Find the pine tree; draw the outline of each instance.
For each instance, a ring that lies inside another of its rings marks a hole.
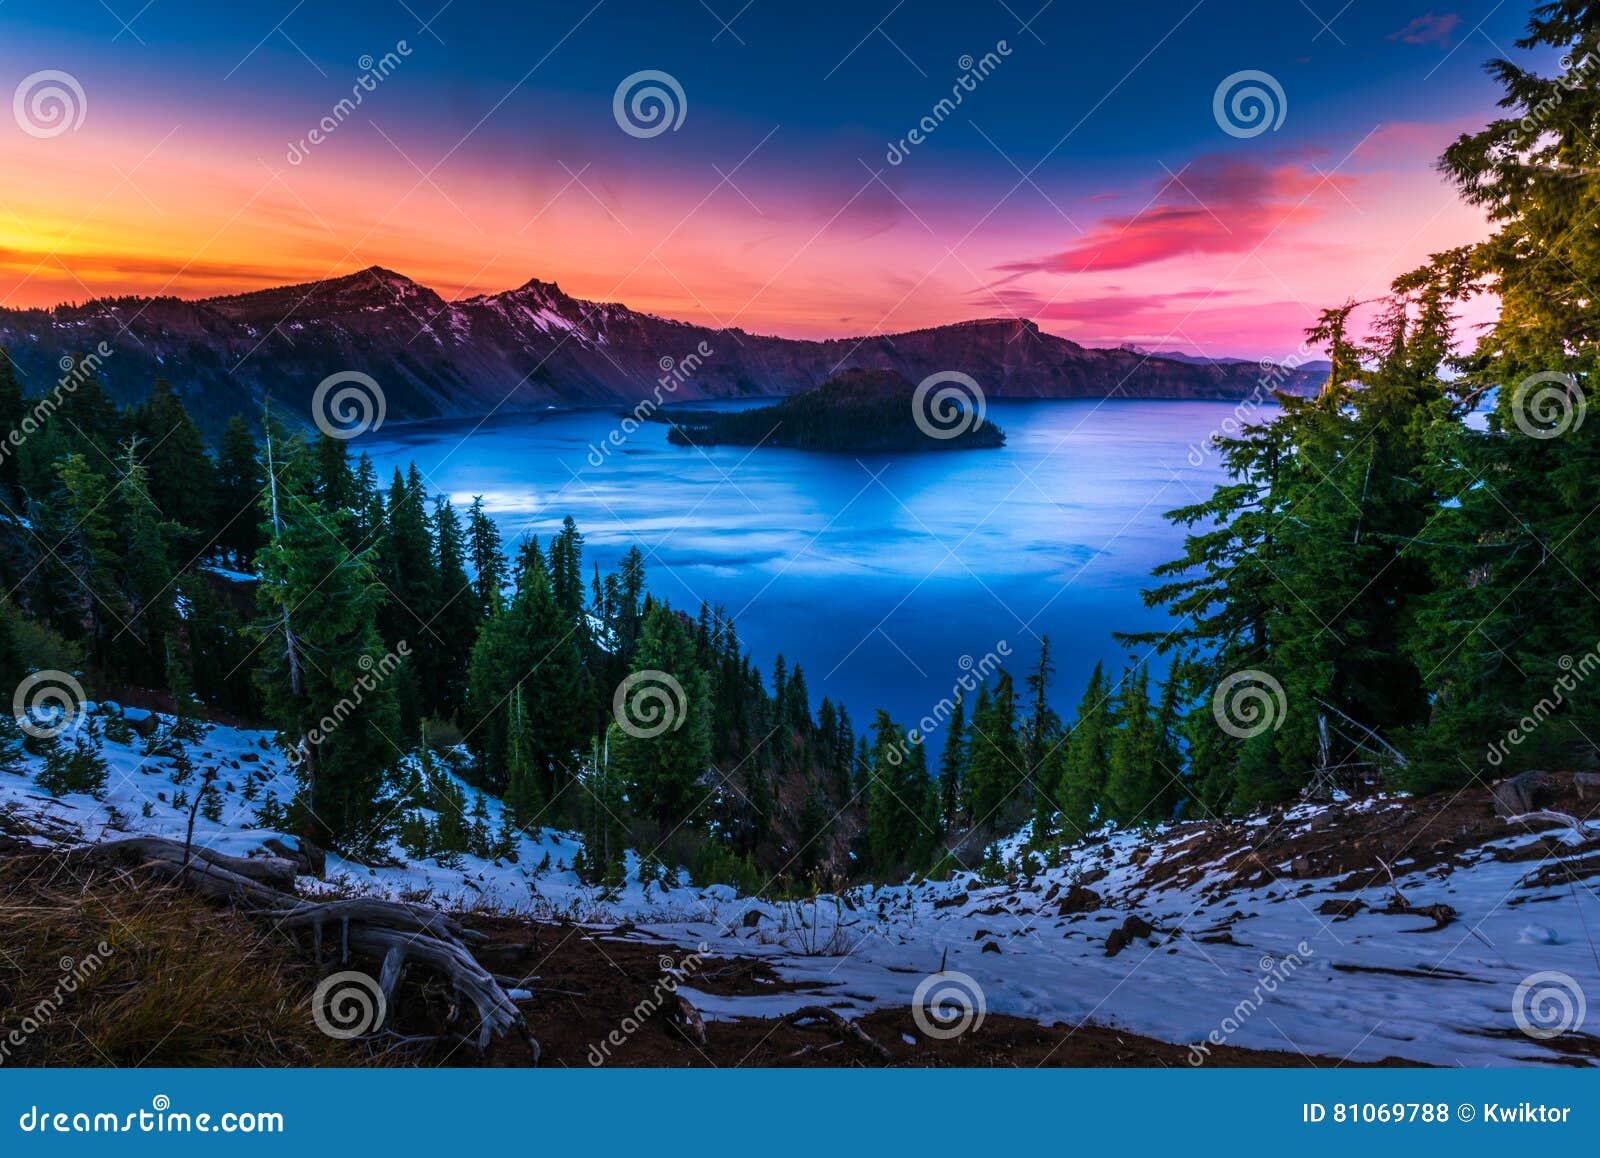
[[[904,732],[885,711],[880,710],[875,721],[868,795],[867,847],[875,870],[887,874],[925,866],[938,837],[938,799],[927,770],[924,746],[908,743]]]
[[[0,433],[21,432],[26,411],[24,393],[13,362],[5,350],[0,347]],[[0,441],[0,500],[13,509],[20,509],[22,502],[20,461],[17,448]]]
[[[1458,139],[1445,152],[1440,168],[1496,227],[1492,237],[1471,249],[1471,269],[1499,302],[1498,320],[1484,331],[1451,387],[1458,415],[1491,388],[1499,388],[1485,431],[1452,420],[1435,431],[1436,488],[1451,499],[1429,523],[1424,544],[1438,587],[1418,613],[1411,651],[1430,683],[1431,717],[1400,782],[1417,791],[1461,785],[1472,776],[1592,762],[1595,720],[1600,717],[1600,681],[1576,679],[1565,665],[1600,636],[1600,611],[1591,592],[1600,567],[1600,543],[1593,531],[1594,481],[1600,477],[1600,421],[1596,421],[1595,373],[1600,367],[1600,301],[1590,288],[1600,272],[1591,226],[1600,200],[1594,127],[1600,106],[1593,70],[1600,62],[1600,13],[1590,4],[1561,0],[1535,7],[1519,47],[1562,57],[1563,75],[1549,76],[1497,59],[1487,69],[1503,90],[1504,117]],[[1534,705],[1561,702],[1532,733],[1514,745],[1504,739]]]
[[[476,775],[480,784],[496,792],[508,789],[511,763],[511,696],[520,687],[524,750],[516,758],[532,761],[538,786],[538,800],[555,802],[572,782],[577,758],[590,735],[586,722],[593,693],[577,644],[557,609],[542,567],[535,568],[509,604],[504,604],[481,630],[470,661],[465,723],[469,742],[477,758]]]
[[[973,827],[1009,828],[1026,814],[1028,801],[1023,789],[1025,784],[1024,753],[1018,733],[1015,691],[1010,675],[1002,669],[992,690],[982,689],[971,720],[968,743],[968,809]]]
[[[420,474],[413,465],[405,476],[395,470],[385,509],[385,529],[378,555],[379,576],[386,598],[380,602],[378,621],[382,637],[391,650],[405,643],[417,658],[398,673],[394,681],[402,742],[411,742],[418,734],[421,722],[436,694],[438,649],[445,644],[435,620],[442,604],[424,485]],[[347,519],[344,524],[347,542],[354,542]]]
[[[180,623],[175,598],[174,569],[170,551],[184,528],[162,517],[149,488],[150,475],[141,456],[141,445],[137,438],[130,439],[122,457],[123,478],[115,493],[118,520],[122,529],[124,548],[119,564],[120,612],[117,617],[121,624],[112,642],[117,669],[138,682],[158,686],[167,675],[167,660],[179,638]]]
[[[1105,790],[1109,814],[1123,825],[1152,824],[1168,818],[1172,796],[1171,781],[1174,771],[1163,767],[1160,761],[1166,749],[1158,732],[1156,710],[1150,699],[1148,667],[1140,665],[1126,675],[1122,683],[1116,709],[1116,729],[1112,741]]]
[[[1063,754],[1057,793],[1061,801],[1061,813],[1067,834],[1075,837],[1086,833],[1094,823],[1097,809],[1105,806],[1104,796],[1115,726],[1112,689],[1101,664],[1097,662],[1079,706],[1071,733],[1060,750]]]
[[[163,518],[181,526],[180,542],[189,553],[208,546],[213,531],[218,490],[218,478],[200,432],[168,380],[157,377],[152,391],[135,416],[134,428],[141,441],[141,459],[147,469],[150,497]]]
[[[111,646],[114,635],[125,623],[118,593],[121,564],[120,538],[114,527],[111,485],[105,474],[94,468],[83,453],[71,453],[56,466],[61,486],[61,500],[56,507],[58,520],[67,526],[60,538],[49,534],[58,543],[52,554],[64,571],[64,595],[77,612],[77,622],[61,624],[74,636],[87,639],[91,659],[103,665],[112,665]]]
[[[385,652],[376,624],[381,590],[365,560],[347,553],[338,532],[347,512],[319,512],[315,503],[313,458],[303,444],[273,431],[269,420],[264,462],[268,481],[263,493],[266,544],[259,553],[258,604],[264,618],[259,675],[267,711],[296,760],[302,791],[296,802],[297,823],[317,841],[354,849],[369,848],[380,839],[381,793],[386,771],[401,756],[395,742],[399,721],[391,682],[371,675],[372,660]],[[323,721],[337,711],[336,726],[324,729]]]
[[[500,532],[494,522],[483,511],[483,497],[474,496],[468,515],[468,531],[469,551],[479,612],[481,617],[486,619],[498,604],[506,579]]]
[[[618,715],[629,724],[613,728],[610,746],[612,764],[624,779],[634,809],[669,828],[686,823],[704,795],[697,782],[711,768],[711,707],[708,682],[696,661],[693,644],[677,613],[664,603],[656,603],[644,618],[630,673],[636,682],[622,694]]]
[[[218,548],[239,567],[248,567],[262,541],[259,514],[261,492],[265,482],[255,441],[244,419],[236,415],[227,423],[217,456],[212,522],[209,531]]]
[[[940,808],[944,830],[951,831],[958,827],[962,819],[962,804],[966,794],[964,780],[968,756],[964,699],[958,691],[952,712],[946,724],[946,737],[940,764]]]
[[[432,690],[431,710],[444,717],[454,717],[463,706],[468,666],[481,621],[476,594],[465,567],[465,545],[460,521],[448,499],[440,498],[434,514],[435,571],[439,578],[440,607],[435,618],[435,629],[439,639],[434,655],[435,684]]]

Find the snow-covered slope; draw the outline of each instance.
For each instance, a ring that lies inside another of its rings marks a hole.
[[[1393,838],[1420,811],[1417,802],[1379,798],[1333,809],[1307,805],[1227,831],[1201,824],[1105,835],[1070,849],[1051,867],[1028,866],[1005,882],[960,872],[950,881],[861,888],[808,902],[775,905],[715,884],[639,885],[632,853],[627,886],[608,895],[579,881],[571,867],[579,846],[571,834],[549,831],[519,837],[515,861],[462,857],[449,867],[428,861],[373,867],[330,857],[326,882],[303,878],[305,889],[369,892],[453,907],[568,919],[603,928],[630,922],[615,934],[765,959],[788,985],[770,994],[719,997],[687,981],[681,990],[707,1018],[778,1015],[821,1000],[846,1013],[907,1004],[928,1009],[929,1036],[952,1032],[981,1014],[1008,1014],[1054,1024],[1101,1023],[1194,1047],[1191,1063],[1207,1063],[1206,1044],[1228,1044],[1358,1062],[1394,1058],[1445,1065],[1592,1063],[1599,1054],[1600,1013],[1588,1013],[1587,997],[1600,1001],[1600,906],[1586,873],[1600,872],[1593,833],[1529,832],[1482,815],[1452,839]],[[49,841],[102,839],[122,832],[183,836],[189,810],[175,806],[174,761],[145,757],[137,741],[104,744],[110,772],[103,800],[75,794],[56,801],[36,788],[37,759],[23,776],[0,774],[0,808]],[[280,834],[254,825],[257,807],[270,795],[286,800],[293,780],[266,733],[214,726],[188,750],[197,769],[220,768],[221,818],[197,820],[196,843],[245,856]],[[254,802],[244,799],[245,775],[257,780]],[[497,826],[501,805],[490,797],[485,804]],[[1113,932],[1125,946],[1108,954]],[[1565,1023],[1560,1037],[1537,1035]],[[1393,912],[1397,895],[1412,912]]]

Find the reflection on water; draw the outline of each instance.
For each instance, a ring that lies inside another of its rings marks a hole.
[[[1109,632],[1157,628],[1166,617],[1143,608],[1138,592],[1153,565],[1176,555],[1182,537],[1161,512],[1202,499],[1222,476],[1214,455],[1195,452],[1234,413],[1232,404],[1205,402],[991,402],[988,415],[1007,432],[1002,450],[862,456],[734,447],[700,450],[668,446],[663,426],[647,424],[605,455],[592,452],[621,421],[607,411],[560,412],[386,428],[352,445],[375,456],[382,476],[413,458],[433,489],[463,508],[479,493],[510,541],[526,533],[546,538],[571,513],[586,537],[587,558],[608,569],[635,543],[647,554],[652,591],[693,614],[702,601],[723,604],[764,669],[779,652],[803,665],[815,705],[824,693],[846,704],[860,729],[880,705],[910,724],[946,695],[964,668],[1007,642],[1018,677],[1037,657],[1039,636],[1050,634],[1058,671],[1055,701],[1065,711],[1075,704],[1095,660],[1124,661]]]

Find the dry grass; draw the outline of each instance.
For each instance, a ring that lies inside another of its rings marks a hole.
[[[68,866],[55,854],[25,853],[0,860],[0,1061],[9,1065],[108,1066],[352,1065],[363,1060],[351,1047],[322,1035],[311,1019],[308,1001],[317,976],[302,949],[250,918],[132,875]]]

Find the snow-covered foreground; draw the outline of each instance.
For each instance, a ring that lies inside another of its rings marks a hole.
[[[843,1012],[912,1005],[934,1010],[919,1023],[934,1037],[985,1012],[1072,1026],[1090,1021],[1189,1046],[1196,1065],[1216,1043],[1356,1061],[1392,1058],[1447,1065],[1572,1063],[1596,1052],[1572,1049],[1578,1034],[1600,1035],[1600,904],[1581,870],[1550,872],[1551,858],[1500,859],[1546,838],[1514,830],[1440,858],[1419,847],[1393,856],[1393,873],[1311,875],[1306,865],[1258,860],[1257,887],[1240,887],[1236,873],[1270,823],[1259,819],[1213,862],[1194,861],[1194,846],[1209,834],[1201,825],[1118,835],[1070,850],[1063,864],[1004,882],[986,883],[970,872],[946,882],[863,888],[808,904],[775,904],[738,895],[726,885],[640,886],[630,854],[628,885],[610,894],[581,883],[571,869],[578,842],[554,830],[520,837],[515,863],[463,856],[450,868],[429,861],[374,868],[329,856],[326,881],[301,880],[306,891],[351,891],[607,927],[629,920],[627,936],[709,948],[701,968],[712,970],[717,956],[760,957],[787,983],[770,994],[722,996],[697,988],[691,971],[680,990],[708,1019],[776,1015],[822,1000]],[[36,760],[24,776],[0,774],[0,807],[55,842],[146,832],[182,838],[189,818],[174,796],[199,784],[175,785],[171,759],[144,757],[136,740],[104,745],[110,772],[103,800],[77,795],[54,800],[35,786]],[[268,793],[287,800],[294,781],[266,733],[213,726],[188,751],[197,771],[220,768],[221,819],[196,821],[196,844],[246,856],[280,834],[253,825],[256,809]],[[1327,844],[1324,809],[1305,805],[1272,822],[1277,837]],[[1439,929],[1427,916],[1382,913],[1398,890],[1413,907],[1448,904],[1457,917]],[[1411,804],[1375,799],[1355,806],[1378,826]],[[1107,939],[1132,914],[1154,929],[1135,926],[1125,948],[1108,956]],[[1353,916],[1327,910],[1355,899],[1365,903]],[[254,770],[256,801],[243,799],[245,774]],[[1564,1026],[1563,1036],[1543,1040],[1526,1032]],[[498,826],[501,805],[490,797],[486,806]]]

